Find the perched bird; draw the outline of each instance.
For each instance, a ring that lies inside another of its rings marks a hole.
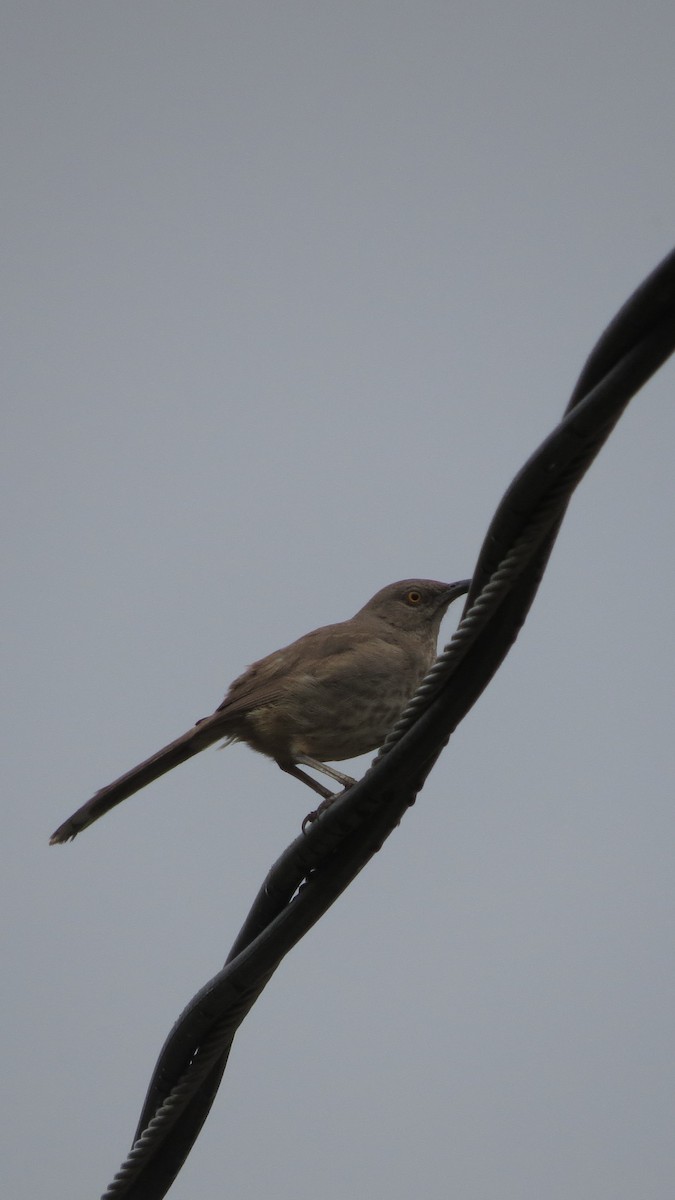
[[[317,629],[255,663],[233,682],[223,701],[213,714],[198,721],[190,730],[98,792],[63,823],[51,837],[50,844],[66,842],[127,797],[221,738],[228,744],[239,740],[274,760],[282,770],[302,781],[325,799],[333,793],[301,769],[301,765],[315,769],[347,788],[355,781],[325,763],[359,756],[378,748],[435,659],[440,623],[450,603],[468,591],[470,580],[449,584],[425,579],[409,579],[385,586],[349,620]]]

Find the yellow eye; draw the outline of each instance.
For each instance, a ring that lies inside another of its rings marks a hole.
[[[417,606],[421,602],[422,598],[421,593],[417,590],[412,590],[408,592],[406,599],[408,604],[412,606]]]

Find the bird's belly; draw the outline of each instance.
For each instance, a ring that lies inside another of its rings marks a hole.
[[[302,705],[283,700],[251,712],[248,716],[245,740],[257,750],[277,759],[293,759],[304,754],[323,762],[338,761],[362,755],[378,748],[397,719],[408,698],[408,690],[403,687],[364,695],[352,694],[348,703],[324,703],[320,694],[305,695]]]

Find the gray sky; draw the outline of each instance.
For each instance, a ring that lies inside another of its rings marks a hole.
[[[6,0],[2,13],[3,208],[6,314],[4,453],[5,810],[0,873],[7,936],[3,953],[4,1194],[98,1197],[125,1156],[156,1055],[176,1015],[221,964],[267,868],[298,831],[310,793],[242,746],[203,755],[125,803],[67,848],[48,848],[50,831],[94,790],[211,711],[242,667],[314,626],[349,616],[382,584],[406,575],[458,578],[471,572],[489,517],[515,471],[557,420],[587,353],[614,311],[675,241],[675,11],[672,4],[437,2],[51,4]],[[417,804],[371,866],[286,961],[240,1031],[219,1097],[171,1199],[246,1197],[529,1200],[663,1200],[675,1174],[673,1119],[675,665],[672,646],[674,371],[670,363],[635,401],[575,497],[528,624],[498,677],[454,737]]]

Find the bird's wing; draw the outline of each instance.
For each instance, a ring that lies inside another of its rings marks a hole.
[[[291,644],[252,664],[233,682],[221,704],[216,711],[229,718],[234,718],[283,699],[299,675],[305,677],[313,675],[321,676],[337,669],[339,662],[353,653],[355,646],[354,634],[343,628],[344,622],[312,631]]]

